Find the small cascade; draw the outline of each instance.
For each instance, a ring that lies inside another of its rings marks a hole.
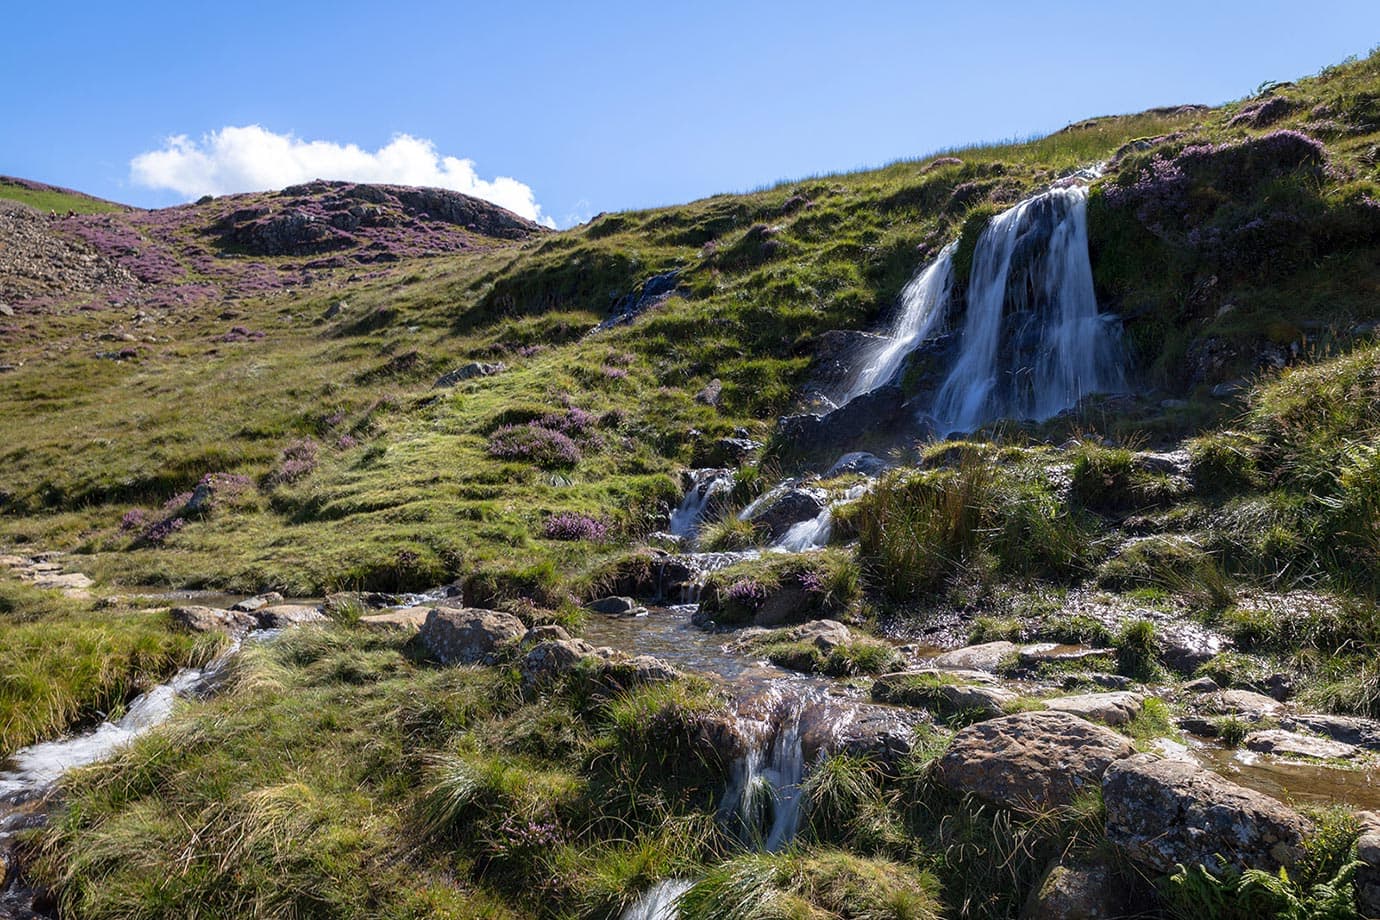
[[[680,505],[671,515],[668,532],[683,539],[693,539],[706,513],[710,510],[713,499],[731,491],[734,481],[734,471],[725,469],[700,469],[689,472],[690,484]]]
[[[0,772],[0,802],[30,798],[44,791],[68,770],[100,761],[164,721],[171,716],[176,699],[205,693],[241,646],[238,641],[202,669],[184,668],[168,682],[153,688],[132,701],[123,717],[116,721],[104,722],[92,731],[66,739],[40,743],[17,751],[9,760],[10,769]]]
[[[859,357],[860,370],[843,398],[844,403],[892,381],[900,369],[905,358],[943,324],[953,282],[953,255],[958,245],[954,242],[944,247],[934,259],[919,270],[902,291],[899,312],[886,336],[867,352]]]
[[[621,920],[675,920],[678,916],[678,900],[693,886],[694,882],[676,879],[665,879],[655,884],[621,915]]]
[[[798,480],[788,478],[767,490],[750,502],[738,515],[739,520],[744,521],[752,519],[758,512],[767,507],[793,488],[798,484]]]
[[[1126,379],[1120,322],[1114,315],[1098,313],[1088,252],[1085,186],[1068,185],[1043,192],[994,217],[978,240],[968,287],[966,312],[958,356],[936,395],[932,413],[941,434],[969,431],[1000,418],[1045,419],[1073,406],[1088,394],[1125,391]]]
[[[832,534],[834,510],[838,508],[856,501],[869,491],[875,483],[868,481],[851,487],[839,498],[831,502],[815,517],[792,525],[783,536],[774,543],[771,548],[778,551],[789,553],[798,553],[821,548],[827,545]]]

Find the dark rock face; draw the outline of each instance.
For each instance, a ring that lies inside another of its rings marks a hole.
[[[430,610],[420,633],[423,643],[438,659],[447,664],[471,664],[492,662],[503,648],[520,641],[527,629],[516,616],[503,612],[473,608],[457,608],[437,607]]]
[[[1226,865],[1235,869],[1254,868],[1272,871],[1291,866],[1303,855],[1301,840],[1313,829],[1310,822],[1275,799],[1233,783],[1194,764],[1140,754],[1111,765],[1103,778],[1103,792],[1107,813],[1107,836],[1134,860],[1159,872],[1172,872],[1178,864]]]
[[[678,284],[679,272],[674,270],[648,278],[638,289],[620,298],[612,307],[608,317],[599,323],[595,330],[599,331],[629,323],[648,310],[661,304],[674,295]]]
[[[778,422],[775,437],[777,451],[781,456],[808,462],[828,463],[845,451],[870,447],[886,446],[908,438],[920,438],[932,433],[932,429],[907,402],[900,388],[888,385],[880,387],[822,415],[811,414],[783,417]]]
[[[856,451],[843,454],[822,477],[826,479],[847,475],[860,475],[874,478],[878,476],[888,468],[888,464],[883,460],[870,453],[861,451]]]
[[[1070,805],[1082,794],[1097,787],[1109,765],[1134,753],[1134,747],[1126,737],[1065,712],[1043,711],[1006,716],[981,722],[960,731],[938,762],[935,775],[941,784],[959,794],[971,793],[994,804],[1017,809],[1043,808]]]

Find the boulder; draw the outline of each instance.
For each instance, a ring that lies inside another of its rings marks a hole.
[[[1191,674],[1203,664],[1231,646],[1230,640],[1213,630],[1189,620],[1179,620],[1171,622],[1158,622],[1156,628],[1156,637],[1160,646],[1160,657],[1168,667],[1185,674]]]
[[[1234,716],[1252,723],[1279,716],[1283,711],[1283,706],[1270,697],[1247,690],[1224,690],[1207,698],[1207,710],[1213,713]]]
[[[1018,694],[997,687],[978,684],[954,683],[947,672],[935,671],[899,672],[879,676],[874,682],[871,689],[872,698],[878,702],[923,708],[943,718],[959,717],[967,721],[978,721],[1003,715],[1005,706],[1019,699]]]
[[[1125,725],[1141,713],[1144,699],[1143,695],[1129,691],[1115,691],[1111,692],[1083,694],[1045,700],[1046,709],[1069,713],[1079,717],[1111,726]]]
[[[327,622],[329,618],[321,612],[318,606],[279,604],[260,608],[252,613],[261,629],[281,629],[313,623]]]
[[[1214,693],[1221,689],[1219,685],[1210,677],[1205,676],[1188,682],[1182,688],[1185,692],[1196,694]]]
[[[588,609],[596,613],[612,615],[631,615],[640,608],[633,598],[624,596],[610,596],[595,600],[586,605]]]
[[[827,507],[827,496],[822,490],[805,487],[795,487],[786,490],[754,511],[749,520],[753,525],[767,534],[769,540],[774,541],[783,536],[794,524],[815,518]]]
[[[503,612],[469,607],[462,608],[437,607],[429,609],[420,634],[423,642],[434,656],[446,664],[491,663],[502,649],[519,641],[526,632],[526,628],[518,617]]]
[[[1082,673],[1070,674],[1065,677],[1062,683],[1063,689],[1072,689],[1088,683],[1109,690],[1125,690],[1133,685],[1134,681],[1127,676],[1097,672],[1084,672]]]
[[[466,380],[495,375],[501,373],[507,369],[505,364],[501,362],[492,363],[470,362],[444,374],[435,381],[432,388],[442,388],[451,387]]]
[[[1129,738],[1065,712],[1039,711],[998,717],[974,724],[958,732],[936,765],[935,776],[942,785],[958,794],[971,793],[990,802],[1009,808],[1042,810],[1072,804],[1079,796],[1097,787],[1109,765],[1135,752]]]
[[[847,404],[821,415],[809,414],[783,417],[778,421],[775,436],[781,454],[788,457],[827,462],[843,452],[868,447],[880,447],[908,437],[921,437],[929,431],[907,408],[905,396],[899,387],[886,385],[850,400]]]
[[[848,475],[860,475],[873,478],[878,476],[888,468],[888,464],[873,454],[861,451],[856,451],[843,454],[828,470],[822,478],[827,479]]]
[[[277,592],[270,592],[241,600],[231,605],[230,609],[235,611],[252,612],[271,605],[282,604],[284,600],[283,595]]]
[[[825,654],[831,652],[837,647],[851,643],[854,637],[852,632],[846,625],[835,620],[825,619],[812,621],[791,629],[785,637],[788,641],[801,642],[808,642]]]
[[[193,632],[221,632],[233,635],[241,635],[258,627],[258,621],[253,615],[238,611],[191,605],[174,607],[170,612],[172,620],[186,630]]]
[[[428,614],[427,608],[418,607],[397,609],[380,613],[361,616],[357,622],[364,627],[376,630],[420,630]]]
[[[1380,750],[1380,722],[1362,717],[1321,714],[1298,714],[1281,719],[1281,727],[1293,731],[1302,730],[1325,736],[1335,741],[1372,750]]]
[[[1128,887],[1110,862],[1096,859],[1085,861],[1068,855],[1054,861],[1034,888],[1021,914],[1021,920],[1113,920],[1133,914]]]
[[[1360,749],[1356,746],[1325,738],[1279,729],[1251,731],[1244,739],[1242,745],[1249,750],[1284,757],[1299,757],[1321,759],[1348,759],[1360,755]]]
[[[562,678],[586,660],[602,661],[593,646],[584,640],[567,638],[542,641],[530,649],[519,668],[523,685],[529,688],[550,685]]]
[[[1019,652],[1019,647],[1013,643],[1005,641],[996,641],[962,648],[944,653],[935,658],[932,663],[934,667],[945,669],[959,669],[995,672],[1003,660]]]
[[[628,658],[616,654],[608,660],[603,669],[603,678],[605,683],[616,689],[626,689],[632,687],[675,680],[684,676],[681,671],[663,660],[649,655],[640,655]]]
[[[572,638],[566,629],[556,624],[543,624],[545,625],[534,626],[525,633],[522,639],[523,645],[534,645],[538,643],[549,641],[567,641]]]
[[[912,750],[915,729],[925,721],[923,714],[884,706],[834,698],[822,698],[805,707],[800,714],[800,733],[803,757],[806,763],[813,763],[821,756],[840,754],[869,758],[886,769],[893,769]]]
[[[1364,917],[1380,917],[1380,814],[1373,812],[1360,812],[1361,834],[1356,845],[1357,860],[1362,864],[1358,869],[1355,878],[1357,905]]]
[[[1302,839],[1313,830],[1309,821],[1273,798],[1237,784],[1190,762],[1160,758],[1151,754],[1139,754],[1112,764],[1103,778],[1107,837],[1135,861],[1163,874],[1173,872],[1178,865],[1204,864],[1209,867],[1256,868],[1272,872],[1293,865],[1303,854]]]

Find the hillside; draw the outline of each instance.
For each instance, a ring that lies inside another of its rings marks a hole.
[[[325,181],[144,212],[15,179],[0,185],[0,507],[0,543],[27,580],[43,576],[47,550],[96,579],[95,595],[51,601],[0,576],[0,625],[35,649],[63,622],[98,678],[35,665],[23,694],[0,687],[0,715],[61,695],[42,717],[10,716],[0,756],[110,713],[178,664],[205,664],[216,649],[165,618],[169,589],[324,598],[333,624],[248,648],[216,698],[198,702],[112,763],[76,775],[26,860],[63,917],[218,915],[655,917],[647,893],[685,879],[682,916],[909,917],[1014,915],[1062,870],[1095,875],[1165,916],[1199,916],[1214,896],[1239,904],[1321,903],[1340,884],[1351,917],[1380,866],[1343,868],[1364,839],[1380,745],[1380,413],[1380,54],[1215,109],[1195,105],[1088,119],[1028,143],[977,147],[648,211],[612,213],[555,233],[482,201],[439,190]],[[1093,302],[1075,343],[1106,342],[1117,374],[1049,411],[941,411],[989,309],[1003,387],[1044,372],[1028,354],[1086,265]],[[1154,844],[1137,782],[1219,798],[1225,776],[1252,810],[1244,824],[1295,849],[1241,846],[1214,875],[1208,844]],[[406,613],[403,632],[373,632],[359,618],[445,586],[506,638],[457,669]],[[585,609],[609,597],[698,604],[672,638]],[[866,388],[857,379],[912,312],[925,330]],[[995,720],[1011,720],[1019,778],[994,779]],[[1106,751],[1086,789],[1063,785],[1051,736],[1079,752],[1071,776]],[[752,778],[805,804],[795,806],[753,804]],[[798,776],[782,785],[782,738],[795,739]],[[100,622],[108,651],[78,644]]]

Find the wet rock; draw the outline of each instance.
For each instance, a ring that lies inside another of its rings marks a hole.
[[[1116,650],[1109,648],[1089,648],[1056,643],[1039,643],[1020,647],[1018,655],[1021,665],[1030,667],[1049,662],[1069,662],[1114,655]]]
[[[1142,710],[1144,698],[1142,694],[1125,691],[1076,695],[1045,700],[1047,709],[1069,713],[1082,718],[1112,726],[1125,725],[1134,719]]]
[[[1283,711],[1283,706],[1272,698],[1252,691],[1242,690],[1224,690],[1208,698],[1207,703],[1207,711],[1218,714],[1231,715],[1246,721],[1255,722],[1279,716]]]
[[[1380,750],[1380,722],[1362,717],[1321,714],[1298,714],[1281,718],[1281,727],[1293,731],[1303,730],[1325,736],[1335,741],[1372,750]]]
[[[506,365],[501,362],[492,363],[470,362],[443,375],[435,381],[432,388],[445,388],[454,386],[461,382],[475,378],[491,376],[501,373],[507,369]]]
[[[1175,724],[1180,730],[1199,737],[1214,738],[1220,734],[1220,729],[1214,721],[1206,718],[1191,716],[1182,716],[1175,719]]]
[[[844,453],[828,470],[822,478],[827,479],[848,475],[860,475],[873,478],[878,476],[888,468],[887,462],[871,453],[860,451]]]
[[[1019,699],[1018,694],[997,687],[978,684],[954,683],[948,672],[936,671],[898,672],[880,676],[874,681],[871,691],[873,699],[879,702],[923,708],[942,718],[960,718],[970,722],[997,717],[1004,713],[1004,707]]]
[[[334,592],[326,595],[323,606],[327,612],[341,612],[351,608],[378,609],[396,607],[404,602],[396,595],[378,592],[351,592]]]
[[[233,635],[240,635],[258,627],[258,621],[253,615],[239,611],[191,605],[171,608],[170,615],[174,622],[186,630],[193,632],[221,632]]]
[[[610,596],[595,600],[586,605],[589,610],[601,614],[625,616],[635,614],[640,608],[633,598],[625,596]]]
[[[1218,654],[1231,646],[1230,640],[1218,633],[1193,621],[1178,620],[1157,623],[1156,636],[1161,648],[1160,657],[1167,666],[1181,673],[1189,674]]]
[[[284,603],[284,596],[277,592],[269,592],[242,600],[231,605],[231,610],[251,613],[265,607]]]
[[[1163,873],[1173,872],[1179,864],[1272,870],[1292,866],[1303,854],[1302,839],[1312,831],[1312,823],[1270,796],[1245,788],[1191,763],[1141,753],[1111,765],[1103,779],[1103,795],[1107,813],[1107,837],[1135,861]]]
[[[1355,746],[1328,739],[1280,729],[1269,729],[1250,732],[1241,743],[1249,750],[1284,757],[1298,757],[1322,759],[1347,759],[1360,755],[1360,749]]]
[[[997,641],[967,647],[943,653],[933,660],[932,666],[943,669],[962,669],[995,672],[1004,660],[1018,653],[1019,647],[1013,643],[1005,641]]]
[[[958,794],[972,793],[995,804],[1018,809],[1046,809],[1051,806],[1067,806],[1086,791],[1095,789],[1110,764],[1135,753],[1131,741],[1115,732],[1064,712],[1041,711],[999,717],[972,725],[957,733],[945,754],[937,762],[935,776],[941,784]]]
[[[801,714],[802,752],[808,764],[822,755],[845,754],[872,759],[885,768],[893,768],[912,751],[915,728],[925,721],[922,714],[890,707],[839,699],[822,699],[806,707]]]
[[[783,417],[778,422],[775,438],[783,456],[809,461],[828,461],[842,452],[863,448],[884,446],[901,439],[924,436],[929,431],[907,407],[905,397],[899,387],[887,385],[853,399],[843,406],[821,415],[811,414]]]
[[[822,490],[805,487],[796,487],[784,491],[776,498],[765,503],[753,513],[749,519],[756,527],[765,531],[770,540],[780,539],[794,524],[815,518],[827,505],[827,496]]]
[[[499,652],[520,640],[527,629],[516,616],[502,612],[469,607],[461,608],[437,607],[429,609],[420,633],[423,642],[438,659],[447,664],[464,664],[489,663],[495,660]]]
[[[1080,860],[1067,855],[1055,861],[1034,888],[1021,914],[1021,920],[1112,920],[1132,914],[1128,887],[1110,863],[1104,860]]]
[[[738,467],[745,463],[762,447],[761,443],[750,438],[737,436],[716,439],[705,447],[697,449],[693,458],[694,465],[702,467]]]
[[[397,609],[375,614],[363,615],[358,620],[359,624],[367,628],[383,631],[390,630],[420,630],[426,619],[428,612],[426,608],[417,607]]]
[[[261,608],[252,612],[261,629],[281,629],[314,623],[328,622],[329,618],[314,606],[280,604]]]

